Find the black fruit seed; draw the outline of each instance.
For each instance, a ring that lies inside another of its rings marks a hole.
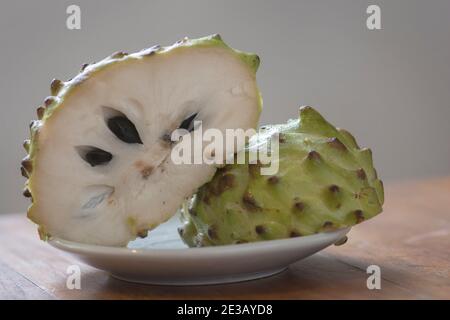
[[[193,123],[195,118],[197,117],[198,113],[195,113],[191,115],[190,116],[183,120],[178,128],[180,129],[184,129],[190,132],[191,132],[194,130],[194,126]]]
[[[98,148],[91,146],[84,146],[82,147],[77,147],[77,150],[81,158],[87,162],[93,167],[106,164],[111,161],[113,157],[111,153],[108,152]]]
[[[117,138],[124,142],[132,144],[135,143],[142,144],[142,141],[137,130],[135,126],[127,117],[123,116],[116,116],[107,120],[107,124],[108,128],[114,133]]]

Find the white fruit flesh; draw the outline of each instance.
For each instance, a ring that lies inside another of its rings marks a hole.
[[[81,74],[65,84],[65,88],[70,88],[58,96],[59,104],[50,115],[42,120],[29,185],[33,198],[33,204],[29,213],[30,218],[41,226],[46,234],[74,241],[101,245],[122,246],[171,217],[185,199],[194,193],[198,187],[210,180],[217,168],[207,165],[174,165],[170,156],[173,145],[163,140],[164,136],[175,130],[186,117],[198,112],[196,119],[202,121],[203,129],[216,128],[221,130],[241,128],[246,129],[256,127],[260,110],[260,99],[254,72],[236,52],[225,46],[181,46],[145,58],[139,52],[102,68],[89,67]],[[135,126],[143,143],[124,143],[107,127],[107,120],[116,114],[124,114]],[[112,160],[102,165],[92,166],[80,156],[80,151],[87,146],[99,148],[112,154]]]

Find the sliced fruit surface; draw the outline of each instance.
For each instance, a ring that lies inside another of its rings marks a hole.
[[[242,53],[227,46],[218,35],[197,39],[184,39],[168,47],[155,46],[132,54],[118,52],[97,63],[83,66],[79,74],[67,82],[53,80],[51,86],[51,94],[38,109],[38,119],[30,124],[31,137],[25,144],[28,155],[22,163],[22,174],[28,178],[24,194],[32,199],[27,216],[39,225],[41,238],[52,236],[79,242],[112,246],[123,246],[138,236],[145,236],[147,232],[172,216],[184,200],[210,179],[216,170],[215,165],[201,164],[175,164],[171,158],[171,151],[178,143],[170,140],[171,133],[181,127],[190,135],[195,133],[194,121],[201,121],[203,129],[214,128],[221,130],[255,128],[261,109],[261,98],[257,87],[255,74],[260,60],[255,54]]]

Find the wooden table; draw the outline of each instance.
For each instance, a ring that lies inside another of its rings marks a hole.
[[[226,285],[190,287],[170,287],[141,285],[123,282],[112,278],[105,273],[78,262],[68,255],[55,249],[38,239],[35,226],[25,218],[24,214],[0,214],[0,298],[7,299],[200,299],[400,299],[450,299],[450,178],[439,179],[391,184],[387,186],[385,209],[381,215],[354,228],[349,235],[349,241],[343,246],[329,248],[293,265],[285,272],[266,279]],[[82,273],[82,290],[70,290],[66,288],[67,266],[79,263]],[[381,290],[368,290],[366,284],[367,276],[366,267],[373,264],[381,267]]]

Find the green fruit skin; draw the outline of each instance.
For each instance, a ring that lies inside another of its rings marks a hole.
[[[286,124],[265,127],[259,134],[251,139],[245,152],[247,157],[257,149],[256,140],[266,140],[275,132],[279,132],[279,170],[275,176],[260,175],[261,164],[232,164],[218,170],[213,179],[199,189],[197,193],[182,210],[185,223],[179,234],[189,247],[233,244],[310,235],[352,226],[373,217],[381,212],[384,199],[383,185],[374,168],[370,149],[360,149],[351,134],[330,124],[316,111],[310,107],[301,107],[299,119],[290,121]]]

